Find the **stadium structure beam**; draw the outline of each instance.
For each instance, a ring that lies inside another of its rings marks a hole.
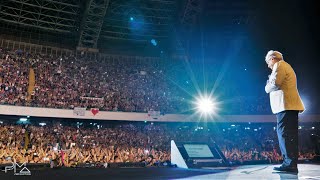
[[[22,25],[26,26],[35,27],[41,29],[50,30],[60,32],[65,32],[69,33],[74,32],[77,28],[78,19],[80,6],[80,0],[2,0],[1,3],[0,20],[3,21]]]
[[[189,43],[190,43],[188,37],[190,37],[191,31],[193,30],[194,26],[196,23],[197,17],[198,19],[203,8],[203,5],[205,0],[186,0],[185,5],[185,7],[182,13],[180,20],[180,25],[181,28],[178,33],[178,30],[175,31],[176,41],[176,51],[179,56],[181,56],[185,58],[188,58]]]
[[[180,20],[182,25],[189,27],[195,24],[195,20],[200,13],[202,8],[203,2],[205,0],[187,0],[185,8],[183,12]]]
[[[97,43],[99,38],[105,15],[109,5],[109,0],[89,0],[86,6],[86,9],[82,23],[82,24],[79,41],[78,45],[78,49],[88,48],[97,49]]]

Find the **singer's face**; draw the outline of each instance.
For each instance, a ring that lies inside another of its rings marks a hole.
[[[272,69],[275,63],[276,62],[274,58],[271,58],[271,59],[267,61],[268,69],[269,67],[272,71]]]

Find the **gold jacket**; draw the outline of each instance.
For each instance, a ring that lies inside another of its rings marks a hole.
[[[265,88],[266,93],[269,93],[270,97],[270,103],[272,111],[275,114],[287,110],[299,110],[301,114],[305,109],[304,105],[300,97],[297,87],[297,82],[295,73],[293,69],[290,64],[282,60],[274,64],[273,68],[266,85]]]

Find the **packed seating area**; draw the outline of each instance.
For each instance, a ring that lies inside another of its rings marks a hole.
[[[11,50],[4,48],[0,48],[0,103],[11,105],[55,108],[72,109],[75,107],[98,108],[103,111],[146,112],[150,110],[160,111],[164,114],[173,113],[192,113],[193,106],[190,102],[194,99],[194,94],[197,94],[186,66],[183,62],[165,63],[126,61],[116,60],[110,61],[88,60],[84,57],[67,56],[61,57],[54,57],[46,55],[32,54],[18,50]],[[234,87],[222,85],[217,91],[224,93],[222,98],[227,97],[231,97],[224,105],[224,109],[228,109],[228,111],[220,112],[226,114],[266,114],[270,113],[268,98],[267,96],[249,98],[241,96]],[[30,68],[34,69],[35,75],[35,84],[33,92],[31,94],[31,101],[27,100]],[[216,79],[213,74],[211,78]],[[246,102],[242,100],[246,98]]]
[[[186,106],[181,105],[179,96],[176,91],[168,86],[164,80],[161,70],[155,65],[149,65],[152,63],[136,64],[126,64],[129,62],[108,62],[88,61],[83,58],[68,57],[58,58],[49,57],[38,55],[33,55],[19,51],[7,51],[2,48],[1,55],[1,63],[3,68],[1,74],[2,80],[3,97],[0,102],[15,105],[27,105],[39,107],[62,108],[69,109],[75,107],[93,107],[108,111],[145,112],[151,109],[166,112],[175,111],[177,112]],[[34,92],[31,103],[25,102],[26,90],[28,80],[29,68],[34,68],[36,76],[36,82]]]
[[[183,123],[117,122],[98,122],[90,123],[86,122],[52,121],[47,121],[45,125],[39,125],[37,121],[27,125],[16,124],[11,121],[0,121],[0,164],[8,163],[14,159],[18,162],[41,163],[46,163],[53,162],[58,166],[75,166],[82,163],[119,163],[126,162],[137,163],[142,162],[149,166],[157,166],[170,161],[170,140],[193,142],[215,142],[219,147],[229,161],[234,164],[239,164],[252,161],[267,161],[270,163],[275,163],[282,159],[279,153],[276,136],[274,129],[275,124],[269,123],[247,124],[241,123],[236,125],[228,123],[213,124],[211,123],[206,127],[202,127],[194,123],[187,124]],[[304,138],[300,142],[300,159],[312,159],[315,154],[315,149],[314,144],[309,138],[311,133],[319,132],[319,126],[311,130],[309,125],[304,125],[300,132],[300,138]]]
[[[39,163],[49,162],[51,160],[56,160],[59,165],[71,166],[75,163],[89,163],[138,162],[146,160],[151,153],[156,161],[164,161],[170,159],[169,153],[162,143],[168,139],[161,139],[155,134],[149,133],[158,130],[146,127],[138,130],[136,126],[126,125],[113,128],[103,128],[99,129],[95,128],[78,128],[70,126],[62,126],[62,124],[55,124],[52,126],[47,126],[43,127],[37,126],[33,126],[1,125],[1,163],[6,163],[6,157],[11,157],[20,162]],[[161,137],[165,138],[164,134]],[[157,140],[157,143],[152,142]]]
[[[116,122],[110,123],[94,122],[90,123],[57,121],[48,121],[45,126],[38,126],[39,122],[23,125],[3,120],[0,125],[0,165],[9,162],[13,159],[19,162],[40,163],[52,163],[58,166],[74,166],[80,163],[105,163],[142,162],[149,166],[159,165],[170,161],[170,140],[187,141],[215,141],[221,149],[228,161],[237,164],[250,161],[267,161],[272,163],[281,161],[278,148],[274,124],[249,125],[211,124],[206,127],[194,124],[146,123],[126,123]],[[187,113],[192,112],[191,95],[195,91],[188,69],[184,62],[160,63],[113,60],[109,61],[89,60],[81,56],[56,57],[0,48],[0,103],[6,105],[25,106],[49,108],[71,109],[75,107],[98,108],[103,111],[144,112],[151,110],[159,111],[163,114],[168,113]],[[224,97],[232,96],[224,105],[222,114],[270,114],[268,96],[261,96],[243,97],[236,88],[221,85],[219,90]],[[309,140],[303,139],[300,143],[300,159],[311,159],[315,154],[313,143]],[[28,94],[30,69],[35,71],[35,85],[32,94]],[[310,131],[304,128],[300,133],[300,137],[310,137]],[[218,72],[214,72],[209,76],[213,79]],[[231,77],[226,76],[226,82]]]

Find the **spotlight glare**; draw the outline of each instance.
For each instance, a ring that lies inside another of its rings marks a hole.
[[[157,46],[157,42],[154,38],[153,40],[152,38],[151,43],[153,46]]]
[[[20,118],[19,120],[22,122],[24,122],[28,120],[27,118]]]
[[[215,112],[216,108],[214,101],[210,98],[204,97],[199,99],[198,99],[196,103],[198,111],[203,114],[211,114]]]

